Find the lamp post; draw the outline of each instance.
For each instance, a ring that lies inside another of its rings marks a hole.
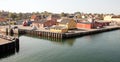
[[[11,37],[13,34],[13,30],[11,28],[10,20],[11,20],[13,19],[9,18],[9,23],[8,32]]]
[[[8,27],[10,30],[11,26],[10,22],[11,18],[9,18],[9,27]]]
[[[10,18],[8,18],[8,27],[6,27],[6,35],[9,35],[10,29],[11,27],[10,22]]]

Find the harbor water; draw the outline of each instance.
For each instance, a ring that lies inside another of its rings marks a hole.
[[[60,39],[43,38],[41,38],[33,36],[21,36],[19,37],[20,43],[19,47],[19,52],[6,55],[4,57],[0,57],[0,62],[120,62],[120,30],[117,30],[113,31],[107,32],[91,35],[89,35],[81,37],[74,38],[62,40]]]

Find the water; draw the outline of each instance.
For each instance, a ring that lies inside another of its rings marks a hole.
[[[12,54],[3,58],[0,59],[0,62],[120,62],[120,34],[120,30],[116,30],[116,31],[107,32],[93,35],[85,36],[77,38],[75,38],[64,40],[57,40],[57,41],[53,39],[52,40],[42,39],[34,37],[26,36],[21,36],[20,39],[20,49],[18,53]]]

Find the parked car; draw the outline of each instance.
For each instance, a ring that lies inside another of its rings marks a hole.
[[[27,26],[27,22],[25,20],[23,23],[23,26]]]

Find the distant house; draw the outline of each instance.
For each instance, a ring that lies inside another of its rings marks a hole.
[[[91,21],[81,22],[78,21],[76,26],[77,28],[90,29],[99,28],[103,28],[105,26],[109,26],[110,24],[110,22],[99,20],[100,21],[89,22]]]
[[[68,29],[75,29],[76,28],[76,24],[75,20],[71,19],[62,19],[60,23],[59,22],[59,26],[63,26],[67,28]]]
[[[7,19],[3,17],[0,17],[0,25],[8,25]]]
[[[75,20],[68,18],[62,18],[64,19],[59,19],[58,21],[59,23],[58,24],[51,27],[50,30],[52,32],[63,33],[68,32],[69,29],[75,29],[76,28],[76,24]]]
[[[32,25],[38,27],[36,28],[41,28],[50,27],[56,24],[54,21],[42,19],[42,20],[37,21],[33,21],[32,24]]]
[[[83,23],[80,22],[78,23],[77,23],[76,27],[78,28],[91,29],[93,28],[93,24],[88,22],[81,22]]]
[[[62,33],[68,32],[68,29],[66,27],[62,26],[59,26],[55,25],[57,26],[52,26],[50,29],[51,32]]]
[[[33,21],[37,21],[41,19],[41,17],[36,15],[32,15],[30,20]]]
[[[5,21],[7,21],[7,19],[3,17],[0,17],[0,22]]]
[[[112,22],[110,21],[120,22],[120,16],[115,16],[107,15],[109,16],[105,16],[104,19],[105,21],[109,21]]]
[[[47,18],[47,20],[54,22],[53,24],[56,24],[57,23],[57,19],[60,19],[60,16],[55,14],[53,15],[49,15]]]
[[[75,21],[77,22],[76,26],[78,28],[92,29],[93,27],[93,22],[92,24],[93,20],[92,19],[86,18],[82,18]]]
[[[62,19],[57,19],[56,25],[60,25],[58,24],[64,19],[60,18]]]

